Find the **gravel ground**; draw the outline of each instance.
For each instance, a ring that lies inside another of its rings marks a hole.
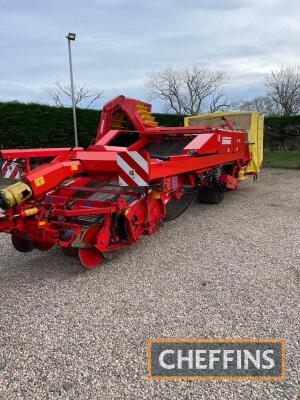
[[[139,244],[121,251],[115,259],[93,271],[84,272],[76,260],[64,257],[58,248],[44,254],[37,251],[24,255],[13,250],[8,236],[0,234],[0,313],[0,399],[250,399],[300,399],[299,344],[300,329],[299,316],[300,283],[299,250],[300,172],[289,170],[265,170],[256,182],[248,181],[241,184],[238,192],[228,192],[222,204],[215,206],[194,204],[182,217],[165,225],[157,234],[144,238]],[[146,340],[152,337],[242,337],[287,337],[287,380],[278,382],[263,381],[149,381],[146,375],[147,363]]]

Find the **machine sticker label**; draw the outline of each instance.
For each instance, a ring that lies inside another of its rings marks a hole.
[[[232,138],[230,137],[222,137],[222,144],[231,144],[232,142]]]
[[[217,379],[238,380],[244,379],[261,380],[277,380],[285,378],[285,339],[187,339],[184,338],[180,339],[149,339],[148,344],[148,378],[158,380],[213,380]]]
[[[43,176],[39,177],[34,180],[36,187],[39,187],[45,184],[45,181]]]

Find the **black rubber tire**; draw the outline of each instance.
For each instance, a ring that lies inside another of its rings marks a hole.
[[[13,233],[11,237],[12,243],[13,245],[16,250],[20,252],[25,253],[31,252],[34,248],[34,244],[33,241],[25,238],[20,237],[14,234]]]
[[[204,187],[199,193],[198,196],[198,200],[200,203],[211,204],[218,204],[223,200],[224,196],[224,192],[219,190],[218,188],[214,189],[212,189],[208,187]]]
[[[34,241],[33,246],[34,244],[35,249],[42,251],[47,251],[51,249],[54,245],[54,243],[50,243],[44,242]]]
[[[77,257],[78,255],[78,248],[69,246],[70,247],[61,247],[63,254],[69,257]],[[72,237],[73,233],[73,231],[71,230],[66,230],[63,234],[61,238],[61,240],[68,240]]]
[[[78,249],[74,247],[61,247],[63,254],[69,257],[77,257],[78,255]]]

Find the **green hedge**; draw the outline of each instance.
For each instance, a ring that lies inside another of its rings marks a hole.
[[[34,104],[10,103],[0,103],[0,145],[3,147],[16,147],[20,146],[39,147],[60,147],[67,146],[73,143],[74,139],[73,129],[72,108],[58,108],[44,105]],[[80,142],[86,144],[95,136],[100,113],[94,110],[89,110],[77,109],[78,129],[80,133]]]
[[[0,147],[5,148],[30,147],[58,147],[69,146],[74,142],[72,112],[72,108],[59,108],[45,105],[35,104],[26,104],[15,102],[0,103]],[[273,149],[300,148],[300,116],[293,116],[291,117],[271,117],[265,118],[265,143],[267,148]],[[96,135],[99,120],[101,112],[97,110],[81,109],[77,109],[77,119],[80,145],[87,146]],[[184,120],[184,116],[169,114],[154,114],[155,118],[161,126],[183,126]]]
[[[59,147],[68,146],[74,142],[72,108],[59,108],[45,105],[35,104],[27,104],[11,102],[9,103],[0,103],[0,147],[4,148],[27,147]],[[77,119],[79,139],[80,145],[87,146],[95,137],[97,132],[97,128],[101,112],[97,110],[83,109],[77,109]],[[183,126],[183,116],[163,114],[154,114],[160,125],[171,126]]]
[[[265,143],[265,148],[272,150],[294,150],[300,148],[300,115],[296,116],[266,117],[265,120],[265,127],[264,131]]]

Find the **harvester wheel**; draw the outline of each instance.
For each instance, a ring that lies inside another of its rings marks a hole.
[[[200,191],[198,195],[198,199],[200,203],[211,204],[218,204],[223,200],[224,196],[224,191],[223,191],[218,188],[210,188],[206,186]]]
[[[35,241],[34,243],[34,247],[39,250],[42,251],[46,251],[51,249],[54,245],[54,243],[45,242]]]
[[[62,251],[64,254],[65,255],[69,257],[77,257],[78,255],[78,249],[74,247],[61,247]]]
[[[93,245],[94,244],[94,240],[99,231],[99,225],[96,224],[91,226],[83,235],[81,239],[83,243],[91,245],[91,247],[79,248],[78,252],[78,256],[80,261],[82,265],[85,269],[93,269],[99,265],[103,262],[103,256],[101,252],[96,249]]]
[[[78,255],[78,249],[74,247],[69,246],[67,247],[61,247],[63,254],[69,257],[77,257]],[[62,233],[61,239],[62,241],[66,241],[70,240],[73,235],[73,231],[70,229],[69,229]]]
[[[32,240],[21,237],[15,234],[12,234],[11,238],[13,246],[17,251],[25,253],[30,252],[34,249],[34,243]]]

